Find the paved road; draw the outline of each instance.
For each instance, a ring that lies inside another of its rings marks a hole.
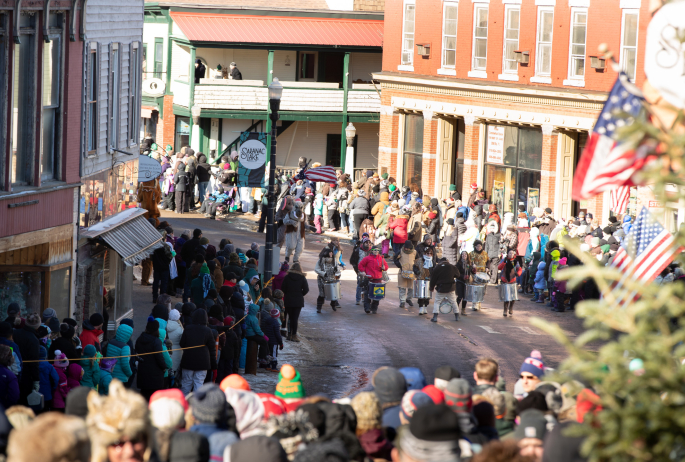
[[[346,396],[368,387],[374,370],[385,365],[397,367],[418,366],[431,382],[435,368],[447,364],[456,367],[464,376],[471,375],[478,358],[491,357],[498,361],[509,390],[513,389],[522,362],[534,348],[542,352],[546,366],[555,367],[565,358],[565,352],[553,339],[527,323],[530,317],[537,316],[560,324],[566,333],[575,336],[582,332],[582,322],[571,313],[553,313],[545,306],[532,303],[525,296],[516,304],[514,318],[504,318],[496,287],[490,287],[481,312],[474,312],[467,308],[467,317],[456,322],[453,315],[440,315],[438,323],[430,323],[430,315],[418,316],[418,308],[400,309],[396,284],[388,282],[386,298],[381,302],[377,315],[367,315],[354,299],[356,283],[354,272],[349,264],[341,279],[343,291],[342,309],[334,312],[325,304],[322,314],[317,314],[315,308],[317,294],[315,274],[309,273],[310,292],[306,297],[306,307],[301,313],[299,335],[305,339],[298,347],[300,353],[297,360],[291,360],[306,382],[308,394],[322,392],[334,397]],[[196,214],[181,217],[173,213],[165,213],[162,218],[171,224],[178,236],[183,229],[201,228],[212,244],[217,245],[221,238],[228,237],[239,247],[248,248],[253,241],[263,244],[263,235],[256,234],[256,226],[244,218],[230,218],[228,222],[209,220]],[[328,241],[326,237],[308,234],[301,262],[305,271],[313,270],[319,251]],[[348,261],[352,246],[343,241],[343,258]],[[286,341],[286,348],[296,345]]]

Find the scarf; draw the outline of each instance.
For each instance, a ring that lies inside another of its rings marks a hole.
[[[202,286],[203,290],[203,297],[206,298],[208,293],[211,288],[212,283],[212,279],[209,273],[209,270],[205,262],[200,270],[199,278],[201,277]]]
[[[433,257],[431,256],[423,255],[424,262],[423,267],[428,269],[433,267]]]

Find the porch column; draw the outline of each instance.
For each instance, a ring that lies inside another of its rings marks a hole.
[[[380,173],[384,173],[383,168],[387,171],[390,177],[394,177],[397,181],[401,181],[398,170],[398,156],[397,156],[399,144],[399,113],[393,111],[392,106],[380,106],[380,118],[379,131],[380,135],[378,157]]]
[[[346,52],[344,55],[343,68],[343,111],[341,137],[341,151],[340,168],[345,170],[346,164],[346,160],[347,148],[345,128],[346,128],[348,121],[347,112],[348,96],[349,74],[349,63],[350,53]],[[352,169],[349,173],[353,179],[354,176],[353,169],[356,167],[353,162]]]
[[[460,192],[463,200],[468,200],[470,185],[475,182],[482,187],[482,178],[478,178],[479,151],[480,141],[479,137],[480,131],[480,125],[474,116],[468,115],[464,117],[465,128],[464,153],[464,166],[462,186],[463,190]]]
[[[548,207],[553,208],[555,204],[556,182],[556,172],[558,145],[558,133],[551,124],[542,124],[542,131],[543,135],[542,144],[541,181],[540,205],[543,209]],[[557,209],[552,212],[558,213]]]
[[[194,98],[195,80],[194,76],[196,55],[196,48],[192,46],[189,47],[190,52],[189,75],[189,102],[188,109],[191,110],[194,104]],[[192,116],[191,115],[189,122],[189,145],[193,146],[193,141],[199,139],[195,132],[195,128]]]
[[[433,118],[433,111],[428,109],[423,111],[424,123],[423,154],[422,168],[421,175],[422,175],[421,186],[424,195],[429,194],[432,198],[435,185],[435,181],[437,157],[437,139],[438,133],[437,129],[438,121]]]
[[[266,122],[267,144],[266,170],[269,171],[269,166],[271,151],[270,147],[271,145],[271,138],[272,124],[271,120],[269,116],[271,112],[270,107],[268,100],[267,101],[267,117]],[[273,72],[274,54],[274,50],[269,50],[267,60],[267,86],[271,84],[273,80]]]

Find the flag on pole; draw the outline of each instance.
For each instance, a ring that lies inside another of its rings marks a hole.
[[[643,99],[636,88],[629,82],[625,74],[621,72],[603,108],[581,156],[574,179],[572,195],[574,200],[587,200],[598,194],[630,183],[631,176],[645,164],[646,157],[637,152],[637,146],[633,143],[619,140],[615,132],[617,128],[630,124],[633,118],[639,115],[643,109],[642,104]]]
[[[647,208],[643,207],[629,231],[624,238],[612,262],[612,266],[624,272],[624,278],[630,277],[632,279],[644,282],[649,282],[655,279],[665,267],[669,265],[678,253],[682,252],[683,248],[678,246],[674,236],[659,223],[649,212]],[[619,283],[617,288],[623,284]]]
[[[626,212],[630,197],[630,186],[625,185],[611,190],[611,200],[610,209],[616,214],[623,214]]]
[[[337,179],[336,175],[335,168],[331,166],[321,166],[317,167],[311,168],[305,171],[304,174],[308,180],[315,182],[337,183]]]

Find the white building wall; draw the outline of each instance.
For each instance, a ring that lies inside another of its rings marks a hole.
[[[152,78],[153,76],[155,58],[154,54],[155,50],[155,39],[160,38],[162,39],[163,48],[162,63],[162,80],[165,80],[166,72],[168,49],[168,42],[167,38],[169,29],[168,24],[145,23],[143,33],[143,41],[146,46],[147,44],[147,61],[146,65],[147,73],[142,77],[145,79]]]
[[[273,76],[278,78],[281,81],[296,81],[297,53],[294,51],[278,50],[274,52]]]
[[[180,80],[189,82],[188,76],[189,72],[190,51],[188,47],[180,45],[176,42],[172,42],[172,57],[171,80]]]
[[[371,74],[379,72],[382,70],[382,53],[350,53],[349,74],[349,80],[351,84],[358,80],[362,80],[369,83],[372,79]]]
[[[236,62],[238,68],[242,74],[243,80],[260,80],[267,81],[268,59],[268,51],[264,50],[219,49],[215,48],[198,48],[196,51],[196,58],[201,58],[207,63],[207,67],[213,71],[208,74],[210,77],[216,69],[219,63],[223,67],[228,68],[231,62]]]

